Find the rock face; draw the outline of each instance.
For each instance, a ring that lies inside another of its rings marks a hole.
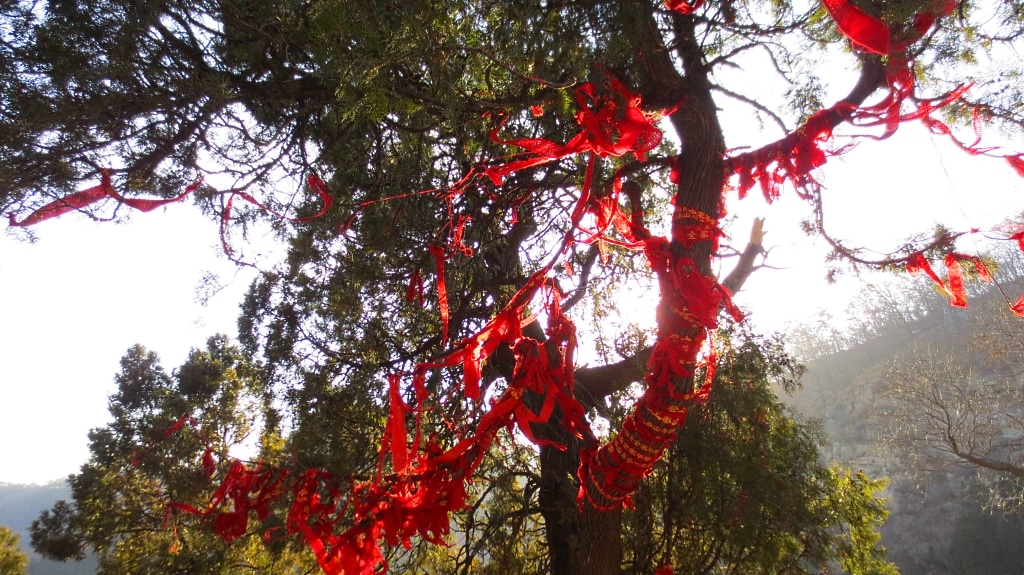
[[[912,472],[904,460],[882,448],[886,425],[882,415],[893,400],[889,395],[888,370],[895,358],[908,352],[916,342],[933,341],[940,336],[953,349],[967,350],[977,341],[978,327],[999,319],[973,317],[976,312],[943,309],[919,315],[918,319],[884,326],[873,334],[848,337],[844,345],[818,345],[817,349],[832,349],[808,361],[801,389],[791,395],[779,394],[783,401],[804,417],[820,419],[831,443],[826,448],[828,457],[844,466],[861,470],[873,477],[888,477],[890,484],[885,494],[891,515],[882,531],[884,544],[903,575],[948,575],[978,572],[986,558],[972,559],[968,556],[980,545],[964,546],[963,540],[995,541],[1021,528],[1020,523],[981,518],[984,497],[978,497],[977,470],[954,465],[933,473]],[[1005,363],[998,369],[981,361],[973,373],[978,378],[1005,378]],[[1019,390],[1023,387],[1024,361],[1012,370]],[[995,573],[1020,573],[1020,562],[1014,567],[985,567]],[[1006,429],[1004,436],[1021,436],[1020,429]],[[1012,325],[1015,330],[1024,331],[1020,325]],[[1007,566],[1017,559],[1006,558]]]

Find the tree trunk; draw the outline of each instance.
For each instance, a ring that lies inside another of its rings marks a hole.
[[[694,378],[681,376],[666,363],[677,362],[693,369],[697,354],[696,346],[704,337],[705,327],[688,315],[689,307],[668,281],[663,281],[661,299],[657,312],[659,327],[658,342],[675,347],[672,354],[657,355],[646,365],[652,381],[664,381],[658,374],[673,374],[665,390],[651,384],[616,436],[594,454],[581,488],[586,496],[576,502],[581,447],[577,444],[563,452],[548,448],[542,451],[542,477],[541,498],[552,555],[552,575],[617,575],[622,570],[622,503],[637,487],[675,437],[675,431],[684,423],[686,411],[693,404]],[[649,11],[638,33],[639,79],[644,104],[654,107],[679,107],[668,117],[683,148],[675,167],[679,176],[674,198],[673,228],[715,222],[720,219],[723,193],[728,177],[724,164],[725,144],[712,94],[703,49],[696,36],[695,17],[670,12],[674,56],[668,52],[651,5],[644,4]],[[680,242],[673,238],[669,246],[671,274],[691,265],[700,276],[712,275],[713,241]],[[858,82],[844,102],[858,107],[884,80],[884,71],[879,58],[866,58]],[[585,387],[590,391],[617,389],[619,382],[593,380],[602,376],[623,379],[630,366],[625,362],[608,370],[592,369]],[[729,284],[741,284],[752,268],[754,252],[744,253],[749,265],[726,280]],[[837,107],[828,120],[834,126],[847,119],[846,107]],[[623,473],[616,467],[625,462],[631,463]]]
[[[673,25],[680,56],[685,66],[685,78],[678,70],[665,46],[652,11],[640,33],[640,50],[644,64],[640,72],[644,101],[667,106],[681,104],[670,118],[684,149],[677,166],[681,177],[675,195],[677,214],[684,208],[697,211],[717,221],[725,176],[723,167],[724,143],[703,62],[704,55],[695,38],[693,17],[673,15]],[[614,575],[621,572],[622,558],[622,493],[629,494],[643,477],[639,474],[611,487],[611,499],[593,487],[599,483],[607,485],[612,480],[607,476],[593,478],[585,488],[592,497],[584,497],[578,506],[573,485],[579,462],[578,449],[568,449],[564,453],[546,447],[541,458],[543,483],[541,496],[552,559],[552,575]],[[641,457],[652,463],[662,456],[660,447],[643,445],[639,435],[623,429],[612,443],[601,449],[595,459],[618,447],[631,452],[642,451]],[[712,249],[711,242],[698,242],[686,247],[674,241],[670,248],[673,258],[690,257],[701,275],[710,275]],[[649,428],[658,428],[659,415],[641,405],[632,416]],[[693,378],[682,378],[672,382],[674,396],[681,397],[693,388]],[[675,336],[701,338],[703,327],[678,333],[659,332],[659,338]],[[662,431],[669,443],[676,430],[672,428]],[[614,454],[607,458],[606,469],[616,461]],[[659,306],[659,316],[665,312],[665,297]],[[676,215],[674,225],[687,220]],[[684,413],[686,405],[678,406]]]

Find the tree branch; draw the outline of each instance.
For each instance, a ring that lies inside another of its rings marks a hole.
[[[755,218],[752,228],[749,242],[740,256],[739,261],[734,269],[721,283],[725,287],[733,293],[737,292],[755,269],[754,264],[756,258],[765,252],[763,245],[763,218]]]
[[[613,393],[626,389],[630,384],[641,380],[646,370],[646,365],[653,348],[649,346],[641,349],[635,354],[618,362],[595,367],[578,369],[575,374],[576,397],[585,407],[592,408],[600,406],[605,398]],[[726,278],[721,284],[733,292],[738,291],[755,268],[754,263],[757,257],[763,253],[763,219],[757,217],[753,225],[749,242],[733,271]]]

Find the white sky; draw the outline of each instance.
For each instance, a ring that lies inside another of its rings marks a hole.
[[[92,221],[74,213],[36,225],[37,244],[16,241],[9,232],[0,239],[0,301],[5,302],[0,337],[0,467],[0,482],[45,482],[75,472],[88,456],[86,432],[107,422],[107,398],[114,390],[113,377],[119,368],[119,359],[129,347],[138,342],[157,352],[168,371],[183,362],[192,347],[202,347],[207,337],[216,333],[234,334],[238,307],[253,272],[237,269],[220,255],[217,227],[185,203],[147,214],[132,214],[132,222],[122,225]],[[204,307],[196,303],[196,289],[205,270],[215,271],[227,286]]]
[[[221,256],[216,226],[182,203],[148,214],[135,213],[127,224],[96,223],[74,213],[35,225],[36,245],[17,241],[18,232],[0,236],[0,300],[5,304],[0,343],[0,482],[45,482],[75,472],[88,455],[86,432],[107,422],[107,402],[121,355],[136,342],[158,353],[168,371],[184,361],[189,350],[217,332],[234,335],[238,304],[253,274],[251,270],[239,271]],[[826,220],[833,235],[853,245],[874,245],[888,250],[911,233],[926,231],[939,221],[955,229],[988,228],[1020,213],[1024,205],[1024,183],[1003,160],[968,156],[944,139],[932,139],[918,124],[908,124],[886,142],[866,141],[844,157],[831,159],[821,172],[826,187]],[[788,189],[780,202],[768,207],[756,191],[741,203],[730,197],[729,211],[738,216],[735,245],[744,246],[752,217],[767,217],[765,244],[772,249],[768,263],[783,270],[758,270],[736,298],[762,331],[782,330],[786,323],[805,319],[824,306],[842,311],[858,284],[824,285],[824,242],[803,237],[797,224],[810,210]],[[228,286],[204,307],[196,303],[196,289],[205,270],[216,272]],[[727,133],[747,132],[743,125],[726,125]],[[961,244],[961,251],[973,251],[970,241]]]

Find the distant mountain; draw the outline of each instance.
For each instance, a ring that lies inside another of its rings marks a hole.
[[[31,557],[28,569],[29,575],[93,575],[96,571],[97,563],[94,557],[90,557],[80,562],[61,563],[44,559],[31,550],[29,539],[29,528],[33,520],[37,518],[42,511],[48,509],[58,500],[71,498],[70,490],[64,479],[41,485],[33,484],[29,485],[0,483],[0,525],[9,526],[20,535],[20,546]]]

